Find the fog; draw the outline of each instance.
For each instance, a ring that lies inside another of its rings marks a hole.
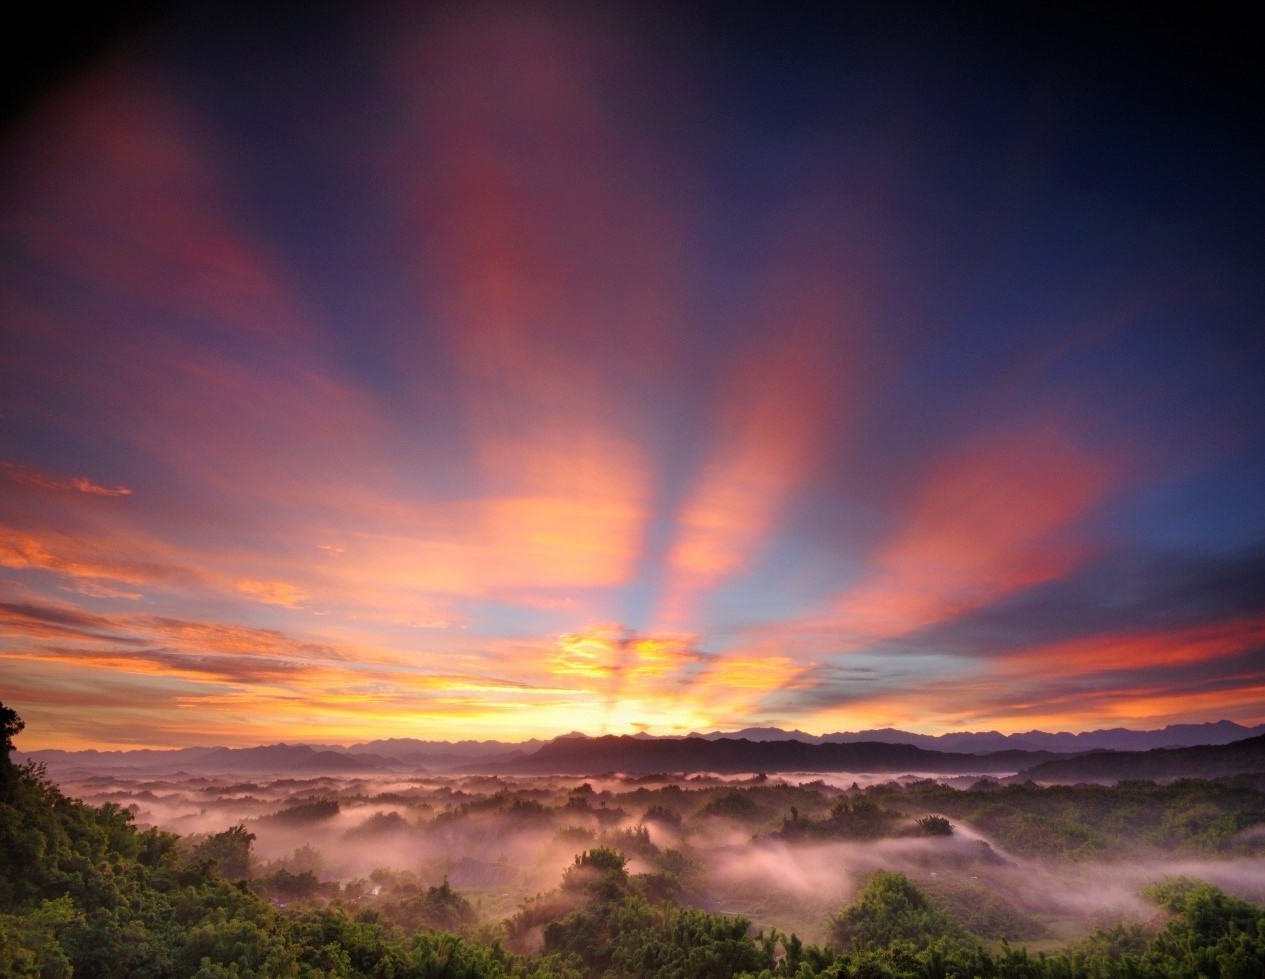
[[[658,875],[666,896],[714,911],[747,916],[756,927],[793,931],[809,941],[827,941],[831,916],[850,901],[868,874],[880,869],[903,872],[983,938],[1067,940],[1114,921],[1155,922],[1158,911],[1138,893],[1148,884],[1176,875],[1199,877],[1250,900],[1265,901],[1265,839],[1258,824],[1238,834],[1236,856],[1134,851],[1085,859],[1043,859],[1014,853],[971,822],[950,816],[951,835],[920,835],[916,821],[922,810],[895,815],[881,838],[854,840],[790,836],[791,812],[813,831],[838,803],[870,797],[864,788],[881,780],[848,774],[770,779],[763,776],[605,777],[600,779],[481,776],[263,778],[221,777],[121,777],[79,773],[57,780],[65,793],[95,804],[110,802],[131,811],[136,822],[196,839],[242,824],[253,836],[253,874],[312,872],[332,893],[370,901],[379,891],[385,872],[406,873],[422,887],[447,881],[473,904],[483,925],[493,925],[512,915],[529,899],[555,888],[578,853],[603,844],[626,854],[630,874]]]

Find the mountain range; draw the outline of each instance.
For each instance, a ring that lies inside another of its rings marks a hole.
[[[481,771],[520,774],[565,774],[586,775],[614,771],[626,773],[703,772],[806,772],[1008,774],[1061,757],[1050,752],[1014,750],[973,754],[937,751],[910,745],[879,742],[824,743],[812,744],[790,739],[758,741],[729,738],[640,739],[636,737],[608,735],[596,738],[569,736],[557,738],[531,754],[512,761],[479,767]]]
[[[607,771],[822,771],[963,773],[1044,772],[1041,778],[1061,779],[1063,771],[1087,772],[1100,765],[1104,777],[1134,777],[1127,759],[1145,751],[1241,743],[1265,736],[1265,724],[1250,728],[1228,721],[1171,726],[1151,731],[1112,729],[1076,734],[1035,731],[1011,736],[993,732],[961,732],[932,736],[889,729],[816,735],[776,728],[750,728],[731,733],[695,733],[684,738],[647,735],[588,737],[577,732],[547,741],[427,741],[409,738],[389,738],[345,746],[325,744],[280,744],[243,748],[220,747],[105,751],[47,749],[17,754],[16,758],[45,764],[54,775],[78,771],[100,774],[270,774],[339,775],[462,771],[591,774]],[[1114,765],[1125,775],[1107,775]],[[1240,762],[1227,762],[1232,769],[1243,770]]]
[[[932,750],[981,753],[1010,749],[1030,751],[1079,752],[1094,750],[1143,751],[1158,748],[1227,744],[1265,733],[1265,724],[1247,727],[1228,720],[1195,724],[1174,724],[1156,730],[1102,729],[1080,733],[1032,731],[1007,735],[996,731],[976,732],[953,732],[935,736],[920,734],[889,728],[827,734],[816,736],[797,730],[788,731],[773,727],[748,728],[732,732],[716,732],[689,735],[711,740],[744,738],[752,741],[793,740],[809,743],[836,743],[879,742],[911,745]]]
[[[884,742],[827,742],[812,744],[790,739],[763,741],[730,738],[640,739],[634,736],[589,738],[573,736],[557,738],[531,755],[478,769],[487,773],[598,775],[606,773],[765,772],[992,775],[1003,776],[1009,781],[1059,782],[1106,781],[1134,778],[1210,777],[1251,774],[1265,776],[1265,734],[1223,745],[1205,745],[1135,751],[1098,750],[1078,753],[1058,753],[1012,749],[983,753],[949,752]]]
[[[1040,782],[1111,781],[1123,779],[1157,779],[1183,777],[1213,778],[1223,776],[1265,772],[1265,734],[1224,745],[1204,745],[1175,748],[1159,748],[1141,752],[1117,751],[1096,751],[1071,757],[1052,759],[1025,770],[1017,777]]]

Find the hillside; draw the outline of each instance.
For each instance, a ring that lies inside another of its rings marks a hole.
[[[1024,770],[1016,778],[1056,782],[1187,777],[1210,778],[1219,776],[1265,772],[1265,734],[1226,745],[1212,745],[1133,752],[1099,751],[1068,758],[1052,759]]]
[[[745,739],[651,739],[610,735],[597,738],[578,736],[558,738],[521,760],[484,768],[488,771],[530,774],[565,774],[588,775],[611,771],[634,773],[675,772],[812,772],[903,773],[910,772],[970,774],[1011,773],[1058,757],[1048,752],[1003,751],[979,755],[932,751],[908,745],[875,742],[809,744],[798,741],[753,741]]]

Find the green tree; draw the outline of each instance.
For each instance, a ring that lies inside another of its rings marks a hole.
[[[939,815],[928,815],[918,820],[918,826],[921,833],[926,836],[948,836],[953,834],[953,827],[949,820]]]
[[[853,901],[835,917],[832,923],[832,936],[839,944],[856,949],[871,946],[886,946],[898,941],[908,942],[923,948],[935,938],[966,940],[969,936],[959,924],[938,908],[904,874],[878,871],[869,876]]]
[[[15,749],[12,739],[24,729],[25,725],[15,710],[0,703],[0,735],[3,739],[3,751],[0,755],[0,798],[4,798],[9,792],[16,778],[16,773],[10,756]]]
[[[210,835],[196,844],[191,851],[190,859],[194,861],[208,861],[215,864],[220,873],[228,880],[244,880],[250,876],[251,845],[256,837],[245,829],[244,825],[240,824],[220,833]]]

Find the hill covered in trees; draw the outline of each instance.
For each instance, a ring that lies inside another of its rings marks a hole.
[[[760,772],[975,773],[1019,773],[1019,778],[1045,781],[1233,775],[1265,772],[1265,734],[1225,744],[1142,751],[1102,751],[1069,755],[1037,750],[1008,749],[981,753],[950,752],[885,742],[807,743],[796,740],[707,739],[703,738],[663,739],[608,735],[596,738],[573,736],[557,738],[526,757],[488,766],[483,770],[522,773],[587,775],[613,771],[641,773],[666,772]]]
[[[841,837],[875,848],[891,834],[915,833],[932,842],[955,831],[945,816],[910,817],[923,806],[996,826],[1021,841],[1024,827],[1062,810],[1068,827],[1097,820],[1110,842],[1132,823],[1145,836],[1147,810],[1221,819],[1229,812],[1241,813],[1217,840],[1230,841],[1259,824],[1259,790],[1250,783],[1226,783],[1201,803],[1196,785],[1082,789],[987,785],[962,793],[930,782],[837,794],[816,804],[813,790],[759,785],[701,790],[687,816],[657,801],[646,810],[640,828],[575,839],[583,846],[555,884],[498,922],[481,921],[476,906],[445,880],[428,881],[408,872],[375,872],[371,880],[341,884],[297,867],[262,870],[252,856],[253,835],[245,826],[187,837],[135,826],[131,813],[113,804],[93,806],[65,797],[35,766],[10,763],[11,739],[22,727],[15,713],[0,706],[5,738],[0,763],[0,975],[31,977],[292,977],[298,979],[357,977],[559,977],[563,979],[658,977],[841,979],[845,977],[980,976],[1076,977],[1258,976],[1265,973],[1265,909],[1194,879],[1171,879],[1147,889],[1151,923],[1114,924],[1070,944],[1038,952],[996,941],[983,917],[966,914],[970,904],[891,870],[874,870],[829,921],[827,942],[815,945],[770,928],[757,932],[745,918],[689,906],[683,884],[696,872],[687,853],[655,845],[644,827],[715,819],[737,828],[777,827],[785,846]],[[496,804],[519,821],[547,822],[553,809],[521,795]],[[808,808],[780,814],[778,802],[788,791]],[[584,793],[572,793],[575,812],[589,808]],[[313,818],[328,818],[334,809],[315,805]],[[1177,828],[1155,825],[1156,841]]]
[[[1206,745],[1175,748],[1159,748],[1146,751],[1096,751],[1071,758],[1051,759],[1026,770],[1022,776],[1038,781],[1068,782],[1086,780],[1145,779],[1184,777],[1209,777],[1261,772],[1265,772],[1265,734],[1222,745]]]
[[[926,749],[951,752],[982,753],[1011,749],[1073,753],[1097,750],[1126,751],[1141,751],[1160,748],[1223,744],[1265,734],[1265,723],[1249,727],[1227,720],[1192,724],[1171,724],[1161,729],[1135,730],[1122,728],[1102,729],[1077,733],[1034,730],[1007,735],[997,731],[969,732],[963,731],[929,735],[889,728],[812,735],[802,731],[767,727],[746,728],[728,733],[718,731],[693,735],[711,740],[728,739],[745,739],[753,741],[795,740],[807,743],[832,743],[879,742],[911,745]]]
[[[979,754],[934,751],[909,745],[880,742],[828,743],[811,744],[795,740],[752,741],[747,739],[665,738],[608,735],[592,738],[580,735],[556,738],[525,758],[488,766],[485,770],[521,773],[588,775],[611,771],[643,773],[666,772],[859,772],[1010,773],[1059,757],[1051,752],[1008,750]]]

